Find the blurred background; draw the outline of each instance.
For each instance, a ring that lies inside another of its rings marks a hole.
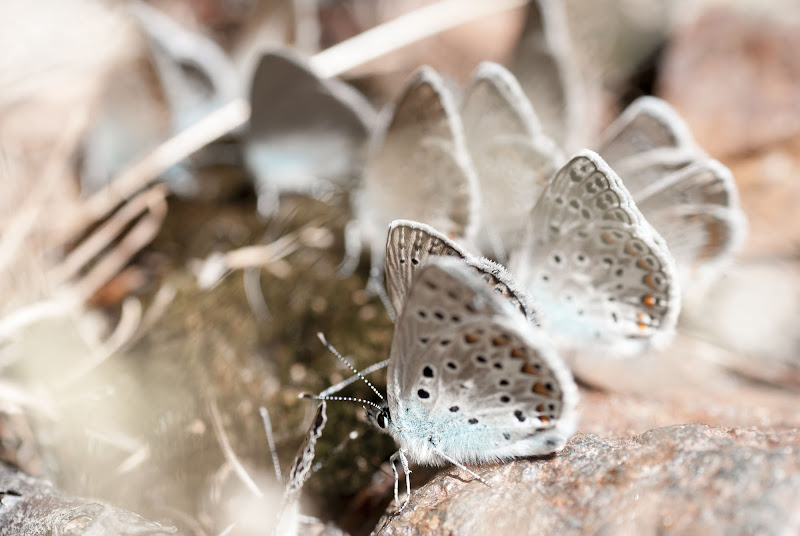
[[[376,57],[366,44],[339,48],[340,57],[322,52],[366,31],[434,3],[421,0],[155,0],[148,2],[97,0],[4,0],[0,5],[0,210],[0,467],[6,475],[24,474],[53,483],[70,506],[87,500],[109,503],[188,534],[266,534],[274,525],[284,487],[275,478],[259,405],[270,410],[281,465],[287,470],[317,406],[296,398],[299,392],[317,392],[349,375],[315,338],[319,330],[361,369],[387,357],[393,327],[379,299],[367,290],[367,251],[352,273],[343,273],[345,233],[369,138],[410,75],[422,63],[435,67],[458,92],[481,60],[509,63],[526,36],[537,30],[523,1],[489,12],[487,0],[429,13],[436,35],[403,43],[418,27],[400,25],[377,36],[391,51]],[[700,146],[732,170],[749,223],[748,239],[735,259],[713,280],[705,297],[683,311],[678,339],[664,352],[634,360],[575,364],[583,383],[580,432],[621,439],[664,425],[694,423],[765,430],[798,427],[797,391],[800,387],[800,218],[800,5],[796,1],[714,0],[563,0],[567,33],[558,33],[580,78],[582,112],[565,151],[597,146],[600,133],[635,97],[654,94],[668,101],[685,119]],[[317,454],[318,467],[307,484],[300,511],[322,520],[301,530],[369,534],[389,503],[393,481],[387,460],[394,449],[391,439],[370,429],[357,405],[332,403]],[[348,104],[347,115],[317,101],[315,72],[334,83],[325,90]],[[263,53],[289,54],[308,67],[269,71]],[[303,173],[292,176],[275,155],[300,153]],[[437,471],[419,467],[412,482],[419,487]],[[42,520],[53,511],[23,497]],[[366,386],[355,384],[346,394],[370,398]],[[448,29],[449,19],[459,12],[469,21]],[[288,147],[269,145],[276,138],[292,140]],[[259,493],[240,476],[243,467]],[[545,124],[549,109],[536,109]]]

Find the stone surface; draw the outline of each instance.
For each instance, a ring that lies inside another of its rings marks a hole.
[[[374,533],[383,535],[576,534],[764,534],[793,533],[800,530],[800,435],[794,430],[778,429],[767,432],[686,424],[654,429],[630,438],[612,440],[585,433],[573,437],[564,451],[550,458],[517,461],[479,472],[493,487],[488,487],[455,470],[443,473],[417,492],[413,503],[400,516],[384,518]]]
[[[74,535],[97,536],[114,535],[165,536],[177,533],[176,529],[149,521],[132,512],[120,509],[104,503],[70,496],[54,487],[47,481],[29,476],[0,463],[0,536],[29,536]]]

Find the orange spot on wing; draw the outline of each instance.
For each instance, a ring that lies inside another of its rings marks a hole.
[[[639,312],[638,314],[637,312],[637,326],[639,330],[643,331],[648,327],[648,323],[646,321],[649,317],[643,313]]]
[[[510,340],[507,336],[503,335],[498,335],[500,336],[493,337],[491,341],[493,346],[503,346],[507,345],[510,341]]]
[[[544,384],[540,382],[536,382],[538,383],[535,383],[532,389],[533,392],[542,395],[547,396],[551,393],[547,390]]]
[[[648,274],[643,278],[643,282],[649,287],[654,289],[658,289],[658,284],[657,286],[656,282],[652,276],[652,274]]]

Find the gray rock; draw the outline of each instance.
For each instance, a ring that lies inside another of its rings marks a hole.
[[[61,535],[110,536],[114,535],[165,536],[177,533],[176,529],[149,521],[132,512],[120,509],[104,503],[70,496],[55,488],[47,481],[26,475],[0,464],[0,536],[56,536]]]
[[[519,460],[479,472],[492,484],[490,488],[455,470],[444,472],[415,492],[406,511],[395,517],[386,515],[373,533],[382,535],[575,534],[788,534],[800,532],[800,436],[795,429],[776,429],[769,432],[686,424],[654,429],[625,439],[603,439],[593,434],[579,434],[570,441],[564,451],[549,458]]]

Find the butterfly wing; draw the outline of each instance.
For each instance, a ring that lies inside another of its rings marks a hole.
[[[412,458],[424,463],[437,461],[436,448],[460,462],[468,463],[547,453],[559,450],[574,431],[577,393],[572,377],[541,331],[531,324],[506,301],[496,297],[465,264],[456,259],[434,258],[419,270],[413,282],[405,308],[397,323],[391,349],[388,373],[388,402],[395,428],[393,434]]]
[[[585,105],[587,91],[586,82],[582,79],[572,47],[563,3],[559,0],[535,0],[529,4],[524,29],[512,56],[509,65],[541,121],[543,131],[561,146],[570,148],[582,145],[580,137],[586,130],[586,122],[590,123]]]
[[[316,454],[316,444],[327,422],[326,402],[322,401],[318,407],[309,429],[291,467],[286,484],[282,503],[278,518],[276,530],[273,534],[289,535],[298,533],[299,517],[298,506],[301,490],[309,476],[313,466],[313,461]]]
[[[562,348],[597,347],[620,353],[634,353],[653,343],[660,343],[669,339],[673,332],[680,304],[674,261],[663,240],[645,220],[619,178],[598,155],[590,151],[580,151],[549,182],[531,215],[525,244],[511,259],[513,271],[530,294],[543,316],[542,325],[552,333]]]
[[[277,51],[263,54],[256,68],[250,93],[251,115],[245,147],[247,165],[256,177],[260,211],[268,214],[277,207],[277,195],[282,192],[297,192],[312,195],[321,195],[330,191],[336,181],[353,177],[363,164],[365,144],[374,121],[374,112],[365,98],[352,87],[337,79],[321,79],[299,58],[285,51]]]
[[[519,287],[511,274],[500,265],[486,259],[474,257],[455,242],[431,227],[417,222],[396,219],[390,226],[386,246],[385,272],[387,292],[395,313],[398,317],[402,311],[414,278],[430,257],[448,256],[460,259],[475,272],[482,282],[496,294],[506,299],[527,318],[534,320],[536,314],[525,291]]]
[[[127,5],[141,23],[143,29],[148,38],[158,76],[170,108],[175,132],[184,129],[205,116],[216,108],[240,95],[239,77],[231,60],[216,42],[200,33],[186,29],[166,14],[144,2],[132,2]]]
[[[658,98],[649,96],[639,98],[629,105],[617,119],[604,131],[598,152],[605,160],[625,181],[626,186],[635,199],[640,190],[649,186],[653,177],[645,172],[652,167],[657,170],[663,166],[676,168],[687,164],[703,154],[696,144],[688,127],[676,111],[666,102]]]
[[[634,101],[606,131],[600,152],[623,179],[641,211],[667,242],[680,270],[686,291],[693,277],[730,256],[742,243],[746,230],[746,219],[739,205],[737,189],[730,171],[718,161],[708,158],[694,142],[688,127],[667,102],[653,97],[643,97]]]
[[[694,276],[729,257],[740,247],[746,233],[746,219],[739,205],[737,188],[729,169],[715,160],[709,158],[696,161],[678,170],[665,174],[639,193],[636,199],[637,205],[666,241],[682,274],[684,282],[692,280]]]
[[[513,75],[500,65],[484,61],[474,72],[465,92],[461,112],[466,142],[477,174],[481,191],[481,221],[482,231],[478,236],[478,247],[484,252],[492,250],[492,240],[498,241],[505,249],[510,250],[516,247],[521,237],[519,222],[529,213],[549,177],[563,162],[563,155],[555,143],[543,134],[538,120],[528,100]]]
[[[464,143],[462,127],[457,110],[441,77],[430,67],[422,67],[412,78],[397,101],[386,128],[375,135],[364,173],[362,188],[356,206],[362,237],[367,240],[373,250],[373,268],[381,269],[387,226],[396,218],[409,218],[435,226],[449,236],[460,237],[471,240],[476,226],[478,196],[477,181]]]

